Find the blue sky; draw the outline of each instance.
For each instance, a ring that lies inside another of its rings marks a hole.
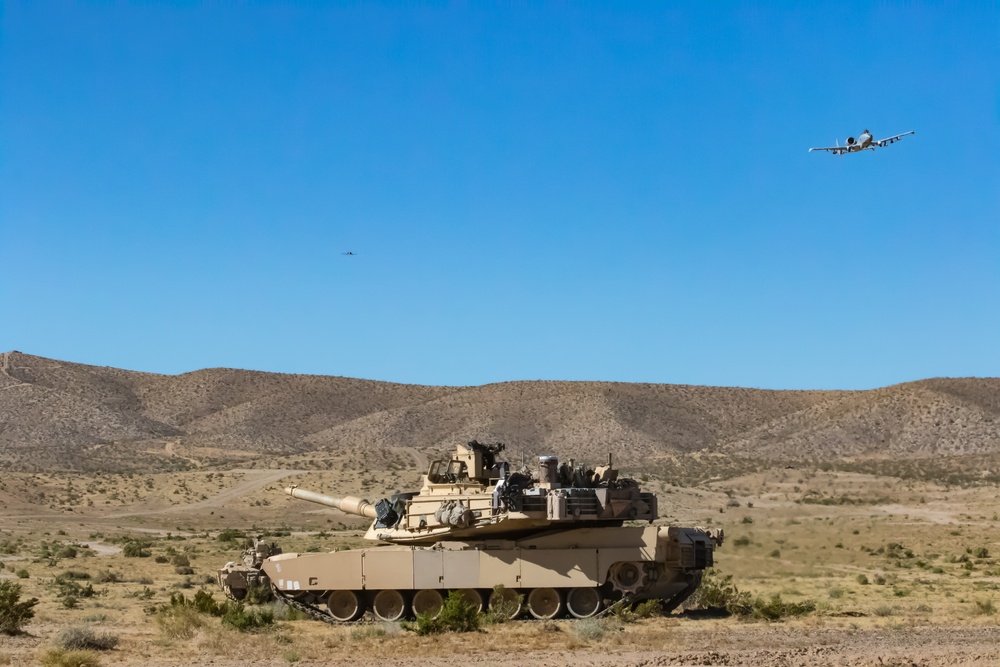
[[[995,4],[724,3],[369,4],[280,3],[260,5],[13,3],[0,4],[0,349],[166,374],[219,366],[455,385],[522,379],[609,380],[783,388],[868,388],[934,376],[1000,376],[1000,8]],[[878,152],[840,157],[806,152],[868,128],[878,137],[915,129],[916,135]]]

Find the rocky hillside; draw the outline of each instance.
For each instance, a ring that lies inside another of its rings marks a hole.
[[[664,456],[708,452],[753,459],[839,459],[862,456],[906,458],[1000,454],[1000,379],[933,379],[869,391],[776,391],[718,387],[590,382],[512,382],[473,387],[437,387],[395,384],[338,377],[264,373],[229,369],[210,369],[169,376],[74,364],[9,351],[0,358],[0,461],[6,468],[27,470],[160,468],[183,463],[177,452],[197,453],[200,460],[226,462],[313,452],[374,456],[405,448],[435,451],[473,438],[504,441],[528,452],[557,452],[597,462],[611,449],[621,462],[636,465]]]

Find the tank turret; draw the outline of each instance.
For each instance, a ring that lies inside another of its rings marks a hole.
[[[397,494],[373,503],[354,497],[337,498],[290,486],[284,491],[293,497],[333,507],[345,512],[374,519],[365,538],[394,543],[431,543],[444,540],[483,537],[518,537],[558,529],[622,525],[625,520],[653,522],[658,516],[655,495],[641,491],[636,480],[621,478],[609,459],[608,464],[592,469],[574,462],[560,463],[556,456],[539,456],[537,472],[525,468],[512,472],[509,463],[497,457],[506,447],[501,443],[487,445],[474,441],[458,446],[449,460],[437,460],[431,463],[419,492]]]

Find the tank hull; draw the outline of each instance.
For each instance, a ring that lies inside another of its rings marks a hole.
[[[325,553],[283,554],[266,559],[261,565],[277,595],[311,603],[321,610],[330,600],[353,594],[360,605],[370,609],[380,592],[391,591],[408,604],[418,592],[463,590],[487,604],[490,592],[498,586],[521,593],[531,602],[533,590],[551,590],[550,596],[568,597],[574,589],[595,589],[601,600],[658,598],[675,606],[682,601],[678,596],[697,587],[703,569],[712,565],[713,540],[706,532],[691,528],[626,526],[564,530],[517,540],[450,541],[430,547],[394,545]],[[333,611],[336,620],[351,620]]]

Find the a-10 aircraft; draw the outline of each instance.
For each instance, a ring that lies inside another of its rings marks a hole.
[[[839,145],[839,140],[835,147],[828,147],[810,148],[809,151],[827,151],[839,155],[846,153],[860,152],[867,149],[874,150],[878,147],[883,147],[893,143],[908,135],[916,133],[911,131],[883,139],[875,140],[869,130],[865,129],[861,135],[856,139],[853,137],[849,137],[844,146]]]

